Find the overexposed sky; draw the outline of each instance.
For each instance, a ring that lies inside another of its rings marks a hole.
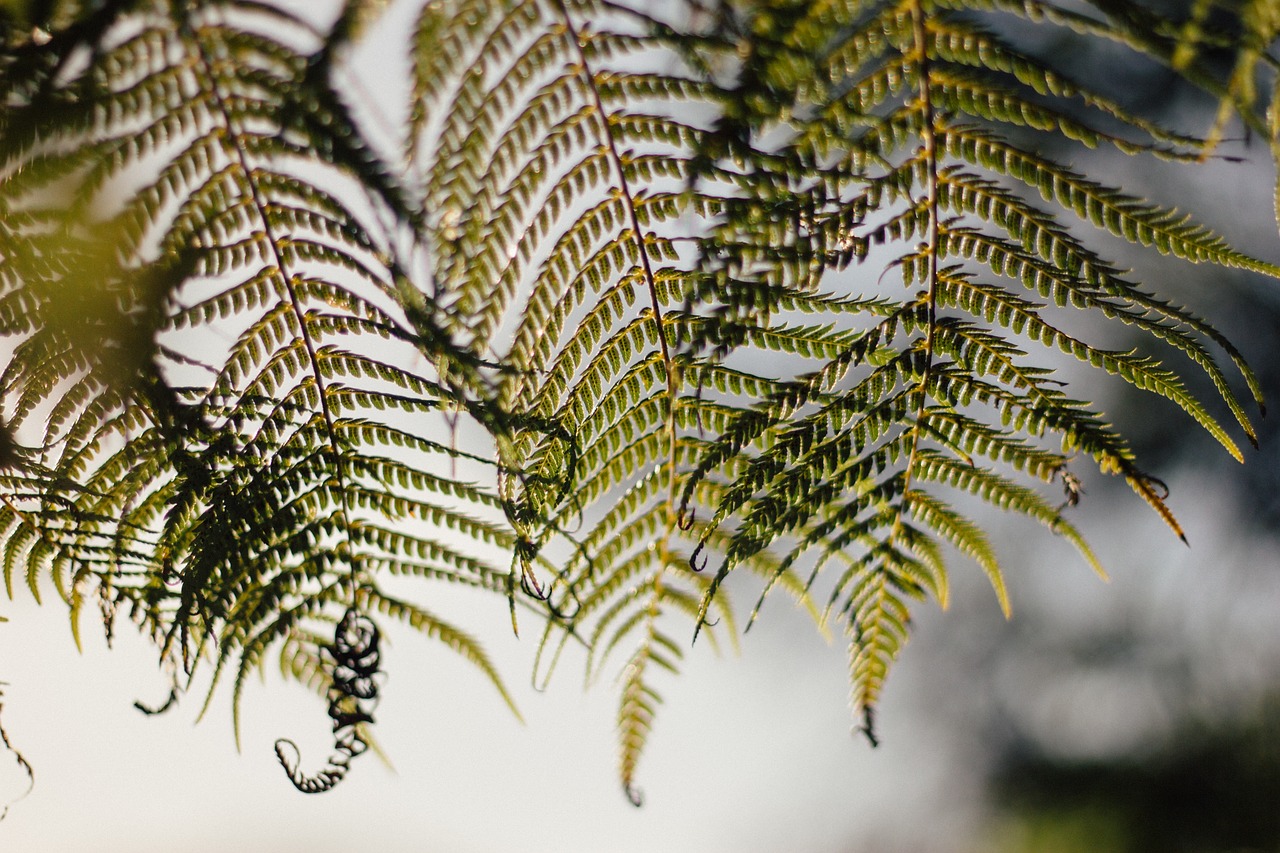
[[[113,654],[86,622],[86,652],[76,655],[60,604],[37,608],[24,598],[3,605],[0,647],[7,682],[3,722],[12,742],[35,767],[37,786],[0,824],[0,849],[29,853],[223,853],[338,853],[352,849],[454,853],[696,853],[976,853],[982,848],[981,782],[992,752],[980,737],[991,717],[983,691],[999,688],[1029,729],[1058,740],[1067,754],[1102,754],[1160,737],[1167,723],[1143,665],[1069,682],[1037,659],[980,639],[1005,624],[977,567],[955,561],[956,597],[948,613],[923,605],[916,631],[891,678],[879,719],[883,745],[874,751],[851,733],[844,648],[823,643],[801,613],[777,598],[744,641],[743,655],[720,658],[696,648],[682,677],[659,685],[667,699],[638,772],[646,803],[633,809],[617,786],[613,724],[616,696],[607,682],[584,694],[577,660],[566,660],[545,694],[527,686],[533,643],[511,639],[501,598],[479,598],[469,615],[508,678],[527,723],[518,724],[485,681],[444,647],[392,629],[383,659],[387,672],[375,732],[397,766],[394,773],[366,754],[336,790],[312,797],[295,792],[271,752],[275,737],[288,736],[300,743],[305,767],[317,768],[329,752],[324,702],[273,676],[246,692],[242,754],[234,751],[226,690],[216,695],[207,718],[196,727],[197,696],[162,717],[146,718],[131,707],[133,700],[158,702],[166,690],[144,644],[122,632]],[[1235,538],[1230,498],[1188,474],[1178,482],[1206,499],[1183,513],[1195,549],[1185,548],[1135,501],[1100,495],[1085,524],[1114,577],[1103,584],[1062,543],[1023,523],[993,530],[1007,560],[1016,627],[1032,635],[1127,620],[1195,672],[1189,704],[1218,708],[1262,677],[1280,675],[1280,578],[1270,544]],[[7,756],[0,755],[0,791],[20,790],[25,781]],[[966,646],[991,659],[966,663]]]
[[[89,629],[84,655],[76,655],[60,607],[6,606],[12,621],[0,626],[0,652],[7,680],[4,723],[13,743],[36,768],[37,785],[0,826],[0,848],[25,851],[240,851],[438,850],[443,851],[837,851],[870,826],[887,832],[894,802],[913,788],[926,797],[954,771],[950,748],[891,699],[883,714],[884,747],[873,751],[851,732],[843,648],[825,645],[801,615],[781,603],[748,639],[748,654],[718,660],[699,648],[682,679],[662,685],[668,698],[639,772],[646,805],[632,808],[617,785],[613,723],[616,694],[607,683],[584,695],[579,670],[568,661],[545,694],[526,686],[532,644],[509,640],[504,602],[495,597],[481,603],[493,623],[486,634],[515,690],[526,724],[517,723],[486,682],[445,648],[393,629],[383,660],[388,671],[375,732],[397,766],[393,774],[371,754],[356,761],[348,779],[328,794],[307,796],[295,792],[276,763],[271,743],[282,735],[299,741],[305,766],[315,769],[329,752],[324,702],[274,677],[246,694],[242,755],[233,748],[226,690],[216,696],[207,720],[192,727],[199,701],[190,701],[165,715],[148,719],[130,707],[133,700],[158,701],[166,691],[141,642],[122,636],[113,655]],[[23,781],[0,759],[0,785]]]

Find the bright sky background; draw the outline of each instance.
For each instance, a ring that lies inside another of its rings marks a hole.
[[[323,702],[274,677],[246,694],[242,754],[233,749],[226,693],[216,695],[208,718],[195,728],[196,696],[163,717],[145,718],[131,707],[133,701],[159,702],[166,690],[145,646],[123,630],[112,655],[86,621],[86,652],[76,655],[59,605],[37,608],[24,599],[4,606],[0,648],[7,681],[3,721],[11,740],[36,767],[37,787],[0,822],[0,849],[36,853],[193,853],[366,850],[459,853],[545,852],[796,853],[961,853],[981,827],[982,706],[958,647],[1003,624],[993,599],[974,566],[956,562],[956,599],[946,615],[922,606],[917,632],[892,677],[879,720],[884,744],[874,751],[851,733],[843,647],[824,645],[800,613],[778,599],[744,641],[745,654],[717,660],[700,649],[678,681],[664,685],[667,699],[639,772],[646,805],[630,807],[615,781],[614,696],[607,683],[584,695],[576,661],[567,661],[545,695],[525,686],[533,645],[512,640],[501,599],[481,600],[473,614],[515,690],[526,724],[517,723],[481,677],[438,645],[392,631],[376,733],[398,767],[394,774],[367,754],[335,791],[310,797],[295,793],[271,753],[275,737],[292,736],[312,769],[329,753]],[[1197,549],[1186,549],[1129,500],[1117,515],[1112,495],[1097,501],[1087,525],[1115,577],[1109,585],[1096,580],[1063,545],[1025,526],[996,532],[1009,562],[1015,616],[1029,632],[1126,614],[1192,650],[1193,667],[1208,670],[1236,660],[1245,682],[1278,664],[1280,587],[1269,548],[1233,542],[1227,497],[1188,508],[1185,520]],[[1016,698],[1034,724],[1043,724],[1072,749],[1121,746],[1161,723],[1140,683],[1067,684],[1044,672],[1030,674],[1049,688]],[[1219,671],[1191,701],[1223,702],[1232,679]],[[0,755],[0,791],[20,791],[25,780],[6,756]],[[1188,477],[1179,487],[1213,489]]]
[[[718,661],[698,653],[681,680],[665,690],[669,698],[639,773],[647,803],[639,810],[628,804],[615,780],[614,694],[606,684],[584,696],[578,670],[567,665],[546,695],[522,687],[532,647],[510,641],[503,601],[488,600],[489,638],[513,681],[526,725],[516,722],[485,681],[446,650],[413,636],[393,633],[383,661],[389,672],[375,732],[398,766],[392,775],[371,754],[356,762],[348,779],[329,794],[307,797],[293,791],[271,752],[276,736],[297,739],[308,767],[316,767],[330,750],[323,702],[279,681],[247,694],[242,755],[233,750],[226,693],[216,696],[209,717],[198,729],[191,725],[198,701],[149,720],[131,707],[133,700],[158,701],[166,691],[140,642],[122,635],[115,655],[88,629],[85,654],[75,655],[60,608],[6,607],[13,621],[0,627],[0,654],[8,681],[3,719],[12,741],[36,767],[37,786],[0,827],[4,849],[27,851],[343,851],[351,849],[469,851],[701,851],[840,850],[845,840],[873,825],[890,832],[885,818],[901,795],[927,798],[955,771],[942,735],[891,700],[883,716],[886,747],[875,751],[851,735],[843,650],[825,646],[801,616],[779,605],[748,639],[753,653]],[[0,782],[22,780],[0,761]]]

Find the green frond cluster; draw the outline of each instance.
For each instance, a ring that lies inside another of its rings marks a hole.
[[[725,404],[689,383],[678,346],[690,319],[681,309],[694,272],[686,249],[691,219],[704,219],[719,202],[714,196],[689,191],[690,165],[705,131],[688,116],[715,108],[707,83],[683,67],[670,46],[648,38],[635,18],[598,2],[431,3],[419,18],[416,85],[411,156],[423,169],[439,299],[466,320],[461,332],[479,356],[506,366],[499,394],[521,423],[500,452],[506,471],[503,496],[518,508],[514,515],[524,550],[517,556],[544,555],[556,568],[550,579],[528,574],[528,584],[545,590],[553,614],[541,641],[549,665],[572,637],[588,644],[588,678],[614,657],[625,659],[618,721],[623,785],[634,800],[633,774],[661,699],[654,675],[678,670],[684,641],[669,625],[672,616],[694,622],[709,581],[689,565],[694,542],[725,533],[701,529],[691,508],[676,506],[680,484],[692,468],[709,423],[725,419]],[[765,332],[768,347],[805,351],[820,345],[825,333],[781,328]],[[448,57],[443,59],[426,33],[450,32]],[[717,602],[726,631],[734,624],[723,596]],[[448,85],[440,85],[444,61],[450,61]]]
[[[825,329],[802,353],[808,361],[730,420],[684,485],[686,495],[731,463],[735,477],[710,522],[733,528],[711,592],[746,558],[773,548],[788,567],[810,562],[814,581],[833,559],[842,564],[830,589],[830,606],[843,615],[851,641],[854,706],[870,716],[890,665],[907,639],[911,601],[929,596],[946,604],[945,544],[978,563],[1009,613],[1002,570],[984,533],[954,502],[960,492],[1033,519],[1073,541],[1096,572],[1102,567],[1062,511],[1074,501],[1078,465],[1090,457],[1102,473],[1119,474],[1181,536],[1161,483],[1144,472],[1120,433],[1087,405],[1068,396],[1044,354],[1055,350],[1175,403],[1242,461],[1231,426],[1255,441],[1249,415],[1213,351],[1219,347],[1259,405],[1261,390],[1240,354],[1201,318],[1146,291],[1076,235],[1084,222],[1135,244],[1186,260],[1276,274],[1276,267],[1247,257],[1186,214],[1158,206],[1088,178],[1038,148],[1027,132],[1187,161],[1202,156],[1206,143],[1131,112],[1005,39],[991,17],[978,19],[971,4],[908,0],[882,3],[748,4],[738,18],[740,67],[727,80],[717,133],[730,144],[697,178],[714,182],[728,169],[743,191],[728,201],[700,253],[710,280],[689,296],[689,310],[717,319],[734,317],[734,336],[726,341],[723,321],[693,337],[692,350],[722,364],[789,315],[783,294],[882,299],[861,323],[844,321]],[[1133,327],[1147,343],[1121,352],[1100,347],[1065,326],[1063,308],[1080,308]],[[983,11],[1017,13],[1055,26],[1113,28],[1116,23],[1037,4],[982,4]],[[1188,357],[1219,391],[1220,405],[1198,398],[1160,357],[1171,352]],[[1021,479],[1048,484],[1060,479],[1072,499],[1060,507]],[[901,284],[897,299],[885,274],[845,273],[875,263]],[[1149,55],[1150,44],[1125,39]]]
[[[759,0],[653,9],[601,0],[437,0],[419,5],[406,45],[412,71],[395,152],[349,107],[347,46],[365,34],[380,4],[349,1],[327,27],[269,2],[42,4],[47,21],[0,13],[0,328],[13,345],[0,377],[0,540],[6,589],[57,590],[74,614],[96,605],[109,636],[120,610],[154,640],[178,690],[228,680],[237,706],[246,677],[274,653],[283,672],[329,698],[336,756],[313,778],[280,752],[293,784],[310,793],[330,788],[370,743],[379,621],[396,620],[462,654],[515,706],[478,640],[406,590],[425,580],[493,591],[540,617],[535,681],[547,677],[567,651],[584,650],[587,680],[616,675],[621,784],[637,803],[636,773],[670,675],[679,671],[691,638],[734,645],[740,623],[727,595],[741,569],[755,575],[756,607],[779,588],[848,637],[854,708],[873,742],[875,706],[920,600],[948,601],[950,551],[977,563],[1007,615],[1011,606],[997,549],[972,513],[977,503],[1020,514],[1070,541],[1096,573],[1104,569],[1068,516],[1086,467],[1121,477],[1181,537],[1163,484],[1144,470],[1120,430],[1066,386],[1056,367],[1072,360],[1174,403],[1238,459],[1262,391],[1240,352],[1203,318],[1155,293],[1094,247],[1093,231],[1184,261],[1280,276],[1185,213],[1098,181],[1063,158],[1096,146],[1183,163],[1208,156],[1226,118],[1201,139],[1138,111],[1019,44],[1001,23],[1012,17],[1079,39],[1109,39],[1177,70],[1275,139],[1255,103],[1277,25],[1267,3],[1244,3],[1234,26],[1248,37],[1225,79],[1215,56],[1232,43],[1215,0],[1199,0],[1182,20],[1116,0],[1083,11],[1034,0]],[[1106,347],[1083,314],[1127,330],[1132,348]],[[1217,398],[1199,396],[1186,373],[1202,372]]]
[[[9,429],[36,441],[7,472],[0,516],[7,588],[24,581],[38,598],[47,578],[71,607],[75,627],[81,607],[95,600],[108,635],[120,610],[154,640],[178,690],[189,686],[207,661],[213,685],[229,677],[237,707],[246,677],[278,646],[283,670],[314,686],[326,668],[321,626],[351,607],[393,618],[442,641],[472,662],[510,699],[479,643],[456,626],[382,589],[387,576],[412,575],[505,590],[506,556],[516,541],[493,488],[494,460],[461,451],[440,438],[450,412],[495,423],[483,383],[460,350],[427,333],[436,313],[411,298],[397,235],[379,222],[400,221],[405,199],[328,85],[327,43],[301,29],[296,18],[256,4],[142,5],[102,24],[92,62],[65,80],[40,67],[30,72],[36,79],[6,81],[14,98],[24,84],[38,92],[5,116],[2,200],[6,233],[0,315],[17,344],[1,380]],[[53,110],[58,134],[44,132]]]

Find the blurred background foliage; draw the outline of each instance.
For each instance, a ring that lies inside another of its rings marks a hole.
[[[1114,398],[1102,404],[1153,468],[1168,473],[1174,510],[1187,525],[1190,550],[1171,543],[1107,482],[1086,483],[1082,523],[1115,578],[1106,588],[1070,572],[1067,558],[1033,543],[1030,534],[1009,564],[1028,567],[1014,583],[1014,620],[946,619],[945,627],[927,631],[911,654],[923,689],[911,701],[953,711],[953,738],[975,744],[950,796],[975,803],[983,815],[966,841],[930,842],[934,850],[1004,853],[1226,853],[1230,851],[1280,851],[1280,424],[1274,410],[1280,397],[1280,294],[1272,283],[1228,271],[1180,268],[1130,257],[1140,273],[1176,302],[1199,302],[1243,350],[1267,391],[1270,414],[1257,423],[1260,445],[1241,467],[1224,465],[1206,437],[1178,427],[1172,413],[1116,382]],[[1146,5],[1217,23],[1243,20],[1259,29],[1252,42],[1245,30],[1231,49],[1201,49],[1240,87],[1216,96],[1189,84],[1174,70],[1103,42],[1041,41],[1035,49],[1045,56],[1072,50],[1071,71],[1079,78],[1109,89],[1127,105],[1182,131],[1216,134],[1223,140],[1214,157],[1196,170],[1164,168],[1103,151],[1076,165],[1145,198],[1195,198],[1204,220],[1224,230],[1238,246],[1265,259],[1280,258],[1280,246],[1266,191],[1276,183],[1275,166],[1266,136],[1223,113],[1224,98],[1261,112],[1271,94],[1252,83],[1263,49],[1273,41],[1280,2],[1217,3],[1156,2]],[[850,850],[882,850],[880,840],[852,842]],[[1007,528],[996,535],[1002,543],[1021,534]],[[1107,11],[1121,4],[1098,0],[1090,5]],[[956,709],[956,695],[972,698]]]

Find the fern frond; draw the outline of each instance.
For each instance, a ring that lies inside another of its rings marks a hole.
[[[108,633],[121,606],[191,686],[204,660],[211,664],[209,698],[228,672],[236,721],[245,679],[277,645],[307,682],[317,679],[316,624],[334,624],[340,609],[374,608],[452,646],[502,689],[495,670],[472,640],[425,610],[376,592],[379,571],[509,592],[491,563],[516,541],[494,487],[497,465],[488,452],[466,453],[429,437],[448,412],[466,412],[498,431],[504,422],[465,349],[427,334],[422,292],[405,277],[399,239],[379,223],[417,218],[329,82],[335,50],[344,36],[315,33],[288,12],[257,3],[171,9],[150,6],[103,25],[89,60],[63,80],[49,78],[40,99],[60,105],[30,123],[31,135],[5,133],[2,205],[27,214],[7,220],[17,252],[5,252],[3,301],[19,341],[1,379],[6,400],[24,417],[45,407],[52,412],[29,474],[7,480],[3,524],[9,585],[22,565],[34,593],[48,576],[76,613],[96,593]],[[435,541],[444,528],[464,535],[465,546]],[[61,202],[58,181],[74,183],[74,203]],[[339,25],[353,32],[358,22],[346,15]]]
[[[1262,407],[1261,385],[1238,349],[1204,318],[1152,291],[1093,246],[1090,228],[1170,259],[1280,277],[1280,267],[1248,256],[1189,214],[1096,180],[1066,157],[1094,147],[1180,163],[1209,157],[1230,112],[1280,146],[1259,94],[1278,69],[1265,50],[1280,29],[1265,0],[1222,11],[1217,0],[1198,0],[1183,18],[1123,0],[1068,8],[1036,0],[887,0],[726,4],[707,15],[603,0],[437,0],[422,4],[406,41],[412,70],[404,126],[370,133],[376,108],[352,110],[353,47],[382,4],[346,2],[327,30],[271,1],[147,2],[31,6],[48,20],[16,28],[0,13],[0,324],[13,349],[0,375],[0,534],[6,590],[54,588],[77,620],[95,606],[109,637],[121,611],[154,641],[178,691],[228,682],[236,721],[246,679],[279,649],[281,671],[324,693],[334,722],[335,757],[312,778],[280,751],[291,781],[308,793],[328,789],[370,743],[380,618],[394,619],[451,647],[511,699],[479,641],[400,591],[424,580],[490,591],[539,619],[538,681],[571,644],[584,646],[588,681],[618,665],[620,778],[629,796],[661,702],[660,680],[680,669],[686,636],[733,645],[739,626],[729,598],[744,570],[757,578],[756,607],[782,589],[823,623],[835,612],[849,637],[854,705],[872,742],[875,704],[908,637],[914,601],[949,601],[948,553],[973,559],[1009,613],[1005,574],[974,505],[1015,512],[1068,539],[1099,575],[1102,566],[1066,513],[1079,497],[1082,466],[1120,477],[1181,537],[1163,483],[1145,471],[1121,429],[1067,386],[1059,367],[1071,362],[1169,400],[1239,460],[1238,435],[1256,442],[1248,397]],[[1105,83],[1084,84],[1003,24],[1010,16],[1076,40],[1106,40],[1173,69],[1223,104],[1204,138],[1152,117]]]
[[[836,271],[866,265],[879,245],[901,246],[888,263],[912,295],[883,311],[815,331],[822,344],[786,350],[798,358],[752,406],[731,413],[685,485],[685,494],[730,463],[735,473],[709,523],[733,531],[705,604],[744,558],[782,547],[788,567],[808,560],[815,575],[846,548],[863,548],[835,582],[833,598],[850,617],[856,707],[867,715],[907,635],[908,600],[928,594],[945,603],[945,576],[937,543],[945,542],[979,562],[1007,612],[1002,571],[981,529],[952,509],[938,487],[969,493],[995,506],[1027,515],[1071,540],[1096,572],[1102,568],[1074,527],[1038,492],[974,461],[976,453],[1047,484],[1066,473],[1073,452],[1092,456],[1102,473],[1120,473],[1180,537],[1181,529],[1118,431],[1063,389],[1027,342],[1064,354],[1175,402],[1236,458],[1243,458],[1227,428],[1175,370],[1143,350],[1104,350],[1055,325],[1054,306],[1077,306],[1131,326],[1155,347],[1187,356],[1208,375],[1236,424],[1254,442],[1251,420],[1211,347],[1222,347],[1258,403],[1261,389],[1236,349],[1196,315],[1146,293],[1061,224],[1064,212],[1133,243],[1184,259],[1276,275],[1274,266],[1246,256],[1190,217],[1097,182],[1029,146],[1029,129],[1092,147],[1106,142],[1123,152],[1192,161],[1207,143],[1127,109],[1105,93],[1091,90],[962,13],[975,5],[915,0],[901,3],[798,5],[782,16],[755,9],[730,33],[743,60],[715,133],[732,134],[737,151],[751,150],[752,170],[733,172],[744,194],[727,204],[701,255],[718,284],[693,292],[689,309],[716,318],[691,339],[693,351],[733,363],[748,341],[779,348],[776,332],[789,328],[777,301],[752,302],[762,288],[847,296],[833,284]],[[1119,39],[1147,53],[1165,36],[1041,4],[991,2],[979,6]],[[1002,178],[1035,192],[1052,207],[1039,209]],[[728,168],[729,156],[702,167],[708,178]],[[751,148],[770,137],[769,157]],[[1056,436],[1062,453],[1044,445]]]

